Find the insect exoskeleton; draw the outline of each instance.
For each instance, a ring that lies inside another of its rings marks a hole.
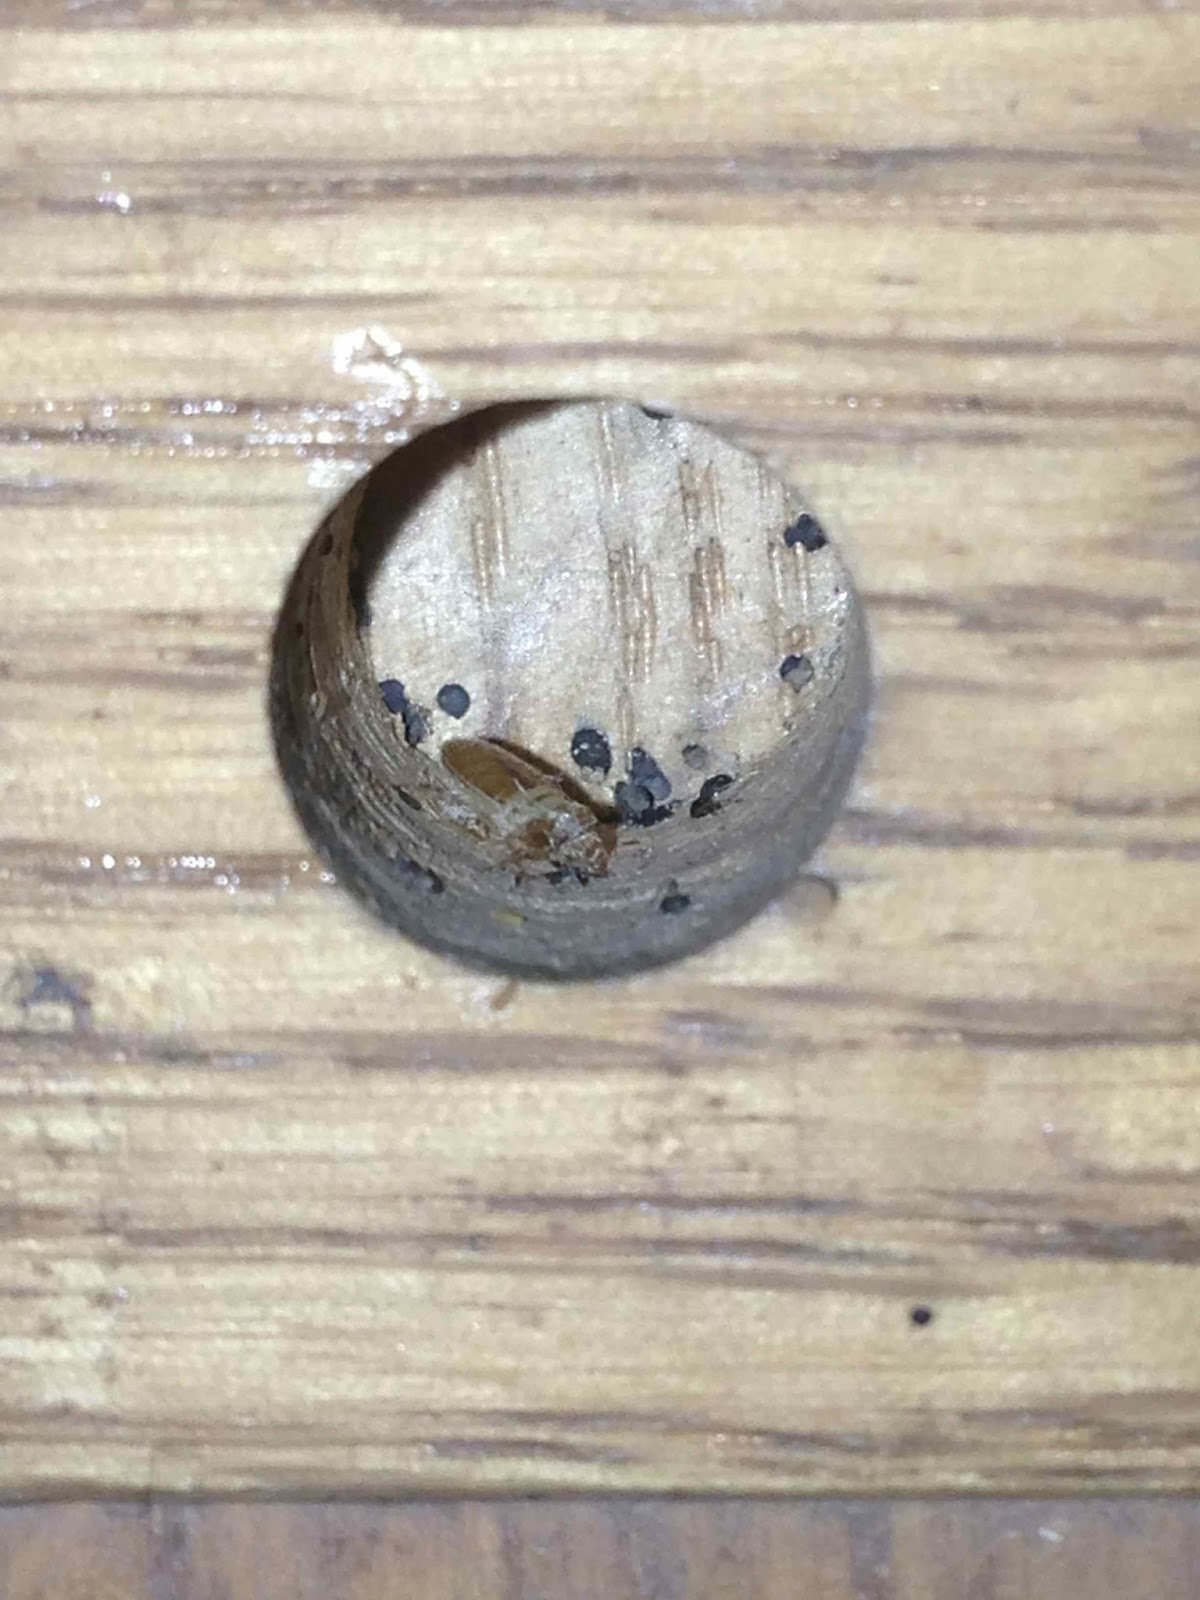
[[[545,760],[497,739],[457,739],[444,742],[441,749],[442,763],[472,791],[470,811],[461,816],[455,807],[447,810],[450,819],[472,831],[505,844],[512,866],[523,874],[570,874],[581,880],[607,874],[616,839],[615,816],[592,800],[578,784]]]

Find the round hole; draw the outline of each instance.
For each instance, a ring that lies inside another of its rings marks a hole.
[[[299,561],[277,630],[272,679],[272,717],[281,767],[304,825],[343,883],[383,917],[426,945],[512,974],[572,978],[644,968],[692,952],[740,924],[795,877],[834,819],[863,741],[870,675],[864,619],[843,562],[798,494],[754,457],[693,420],[602,401],[495,406],[428,432],[384,461],[337,504]]]

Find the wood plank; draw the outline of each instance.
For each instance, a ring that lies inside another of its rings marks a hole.
[[[940,20],[610,23],[396,29],[354,8],[274,25],[201,6],[46,11],[6,35],[0,257],[0,997],[0,1487],[10,1495],[147,1489],[337,1493],[481,1489],[1031,1490],[1194,1487],[1200,1462],[1197,887],[1200,823],[1197,313],[1196,15],[944,15]],[[871,615],[880,687],[862,780],[807,886],[714,952],[659,975],[566,991],[480,978],[399,943],[341,895],[294,822],[275,769],[263,697],[272,624],[291,567],[327,505],[373,461],[429,422],[496,397],[609,393],[695,410],[788,472],[850,556]],[[374,327],[402,354],[363,360]]]
[[[622,1501],[233,1505],[50,1505],[0,1510],[0,1576],[7,1599],[106,1600],[210,1600],[386,1600],[419,1595],[430,1600],[585,1600],[600,1591],[614,1600],[693,1600],[785,1600],[812,1591],[836,1600],[949,1600],[969,1594],[996,1600],[1124,1600],[1131,1594],[1155,1595],[1156,1600],[1192,1600],[1200,1534],[1200,1513],[1192,1503],[1137,1500],[902,1503],[835,1501],[800,1503],[717,1501]]]

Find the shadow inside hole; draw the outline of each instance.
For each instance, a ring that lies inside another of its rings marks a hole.
[[[355,540],[355,555],[350,568],[350,599],[359,627],[370,627],[369,594],[380,568],[407,518],[434,492],[441,480],[466,467],[484,446],[500,440],[520,421],[552,413],[557,403],[548,401],[502,403],[469,413],[430,430],[388,455],[368,473],[361,491]]]

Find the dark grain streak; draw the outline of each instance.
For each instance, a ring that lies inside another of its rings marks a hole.
[[[440,198],[464,200],[644,197],[652,201],[719,197],[768,198],[786,205],[802,197],[900,195],[909,214],[933,213],[944,226],[1000,231],[1160,228],[1187,205],[1194,175],[1190,154],[1175,150],[1106,152],[1015,146],[1011,148],[963,145],[863,148],[797,145],[744,148],[711,156],[682,152],[667,158],[651,152],[585,159],[523,152],[418,158],[387,163],[310,158],[273,160],[269,166],[244,160],[125,161],[122,169],[136,216],[349,215],[359,208]],[[99,216],[95,172],[68,164],[44,163],[32,173],[0,173],[0,205],[52,215]],[[991,203],[985,215],[961,202],[983,186]],[[860,224],[873,214],[842,213],[843,221]],[[1058,175],[1070,172],[1072,188],[1064,198]]]
[[[838,821],[837,834],[859,845],[886,846],[904,845],[929,849],[1004,850],[1027,849],[1032,850],[1122,852],[1130,859],[1189,861],[1200,851],[1200,838],[1142,840],[1114,830],[1102,834],[1091,828],[1067,828],[975,822],[962,818],[941,818],[913,812],[882,812],[847,806]]]

